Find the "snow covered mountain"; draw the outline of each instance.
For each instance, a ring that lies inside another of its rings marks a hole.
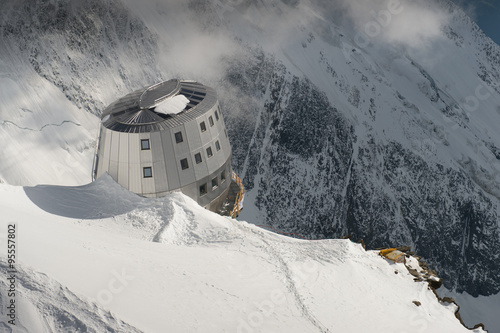
[[[123,189],[107,175],[91,184],[78,187],[47,186],[24,187],[0,185],[0,206],[6,221],[16,222],[18,261],[15,265],[17,284],[17,323],[13,332],[298,332],[470,332],[455,317],[456,305],[438,300],[426,282],[416,282],[404,264],[395,264],[379,256],[376,251],[365,251],[361,245],[345,240],[304,241],[278,235],[249,224],[217,215],[203,209],[193,200],[181,194],[174,194],[162,199],[141,198]],[[3,319],[11,297],[7,294],[11,269],[4,259],[6,248],[1,247],[0,282]],[[3,332],[11,332],[12,325],[0,323]],[[8,226],[2,221],[2,231]],[[480,327],[472,332],[484,332]]]
[[[176,77],[196,79],[217,89],[222,102],[233,150],[235,167],[248,189],[243,220],[321,238],[334,238],[350,234],[354,240],[362,238],[371,249],[381,246],[410,246],[436,269],[449,290],[487,296],[500,293],[500,235],[499,230],[500,172],[500,49],[466,15],[447,0],[420,1],[224,0],[157,1],[36,1],[20,0],[0,3],[0,118],[2,142],[10,143],[0,151],[0,180],[12,185],[59,184],[88,184],[100,110],[117,97],[155,81]]]

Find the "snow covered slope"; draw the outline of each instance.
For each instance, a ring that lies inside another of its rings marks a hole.
[[[217,215],[201,208],[192,200],[180,194],[174,194],[162,199],[147,199],[132,195],[106,176],[89,185],[81,187],[40,186],[23,188],[0,184],[0,208],[3,213],[1,243],[5,245],[7,224],[16,224],[17,254],[17,307],[18,329],[12,332],[133,332],[269,332],[468,332],[455,317],[456,306],[440,302],[424,282],[415,282],[403,264],[394,264],[348,240],[305,241],[274,234],[249,224]],[[10,301],[5,292],[7,281],[6,247],[2,245],[0,263],[2,298],[4,306]],[[5,332],[9,332],[7,323],[2,323]]]

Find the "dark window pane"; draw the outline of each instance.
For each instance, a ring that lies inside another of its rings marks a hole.
[[[144,167],[143,170],[143,174],[144,178],[151,178],[152,176],[152,168],[150,167]]]
[[[189,167],[187,158],[183,159],[180,162],[182,170],[188,169]]]
[[[202,96],[191,95],[189,98],[189,99],[194,100],[200,101],[204,99],[203,98]]]
[[[193,90],[189,90],[185,88],[182,88],[180,91],[181,94],[186,95],[190,95],[194,93],[194,91]]]
[[[183,137],[181,132],[176,132],[175,135],[176,143],[184,142],[183,141]]]
[[[199,189],[200,189],[200,196],[202,196],[206,194],[207,194],[207,185],[206,183],[202,185],[201,185]]]
[[[206,125],[204,121],[200,123],[200,126],[201,132],[205,132],[206,130]]]
[[[211,182],[212,184],[212,189],[213,189],[217,188],[218,184],[218,181],[216,176],[215,178],[213,178]]]
[[[225,181],[226,179],[226,172],[225,170],[221,172],[221,177],[220,175],[221,179],[221,183]]]
[[[216,120],[219,121],[219,115],[217,110],[216,109],[215,114]]]
[[[210,148],[209,146],[206,150],[208,158],[212,157],[213,155],[211,146]]]
[[[219,141],[216,141],[215,144],[216,150],[219,151],[220,149],[220,145]]]
[[[141,150],[149,150],[150,148],[150,146],[149,139],[141,139]]]
[[[201,153],[197,153],[195,154],[195,158],[196,164],[198,164],[202,162],[202,160]]]
[[[215,125],[214,124],[213,118],[214,117],[210,116],[209,116],[208,120],[209,118],[209,123],[211,127]]]

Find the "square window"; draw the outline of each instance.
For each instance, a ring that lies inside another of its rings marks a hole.
[[[214,117],[210,116],[209,116],[208,120],[209,118],[209,123],[211,127],[215,125],[214,124],[213,118]]]
[[[206,183],[202,185],[201,185],[199,189],[200,191],[200,196],[206,195],[207,193],[207,183]]]
[[[219,121],[219,115],[217,109],[214,114],[215,114],[216,120]]]
[[[189,167],[188,161],[187,158],[183,158],[185,159],[180,160],[180,162],[182,170],[188,169]]]
[[[183,140],[182,132],[177,132],[176,131],[175,136],[176,143],[180,143],[184,141]]]
[[[212,190],[216,189],[218,186],[218,181],[216,176],[215,178],[213,178],[211,182],[212,186]]]
[[[195,154],[195,158],[196,164],[198,164],[202,162],[202,160],[201,153],[197,153]]]
[[[218,152],[221,148],[220,149],[220,144],[218,140],[215,142],[216,151],[217,150]]]
[[[141,150],[150,150],[150,144],[149,139],[141,139]]]
[[[206,150],[208,158],[212,157],[213,155],[212,148],[210,147],[209,146]]]
[[[225,181],[226,179],[226,172],[224,169],[221,173],[220,177],[221,179],[221,183]]]
[[[200,126],[201,132],[205,132],[206,130],[206,125],[204,121],[200,123]]]
[[[152,167],[144,167],[143,170],[143,177],[146,178],[151,178],[152,176]]]

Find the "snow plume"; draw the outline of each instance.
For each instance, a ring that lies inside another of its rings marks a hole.
[[[302,41],[302,32],[308,30],[317,32],[319,36],[325,36],[323,32],[331,30],[334,25],[344,27],[349,26],[354,40],[358,47],[363,48],[371,44],[403,46],[418,50],[431,49],[432,43],[442,35],[441,28],[449,21],[449,14],[442,6],[430,0],[287,0],[213,0],[209,1],[151,0],[145,3],[128,0],[122,0],[130,7],[132,12],[137,13],[143,17],[142,21],[158,34],[160,49],[160,66],[173,76],[188,77],[208,83],[213,80],[218,80],[228,67],[224,59],[242,53],[242,40],[247,45],[259,45],[264,51],[275,54],[291,45],[296,45]]]
[[[434,2],[427,0],[359,0],[355,1],[343,0],[338,0],[331,2],[327,0],[317,0],[318,7],[331,8],[325,12],[340,11],[344,17],[350,20],[355,30],[355,40],[359,47],[363,47],[372,43],[381,43],[396,44],[417,49],[426,48],[430,46],[432,42],[441,36],[441,27],[449,21],[449,14],[440,6]]]
[[[210,84],[211,81],[220,79],[221,74],[227,70],[223,58],[234,54],[240,50],[239,44],[234,38],[231,32],[220,28],[223,24],[221,12],[221,7],[217,5],[218,0],[210,1],[193,0],[189,1],[179,0],[150,0],[146,1],[122,0],[129,8],[131,12],[140,16],[142,20],[158,38],[159,54],[159,67],[171,77],[187,78]]]
[[[450,0],[454,3],[459,7],[459,10],[461,10],[467,14],[473,21],[478,22],[478,14],[479,16],[477,4],[478,3],[474,2],[465,0]],[[491,2],[489,4],[493,6]]]

